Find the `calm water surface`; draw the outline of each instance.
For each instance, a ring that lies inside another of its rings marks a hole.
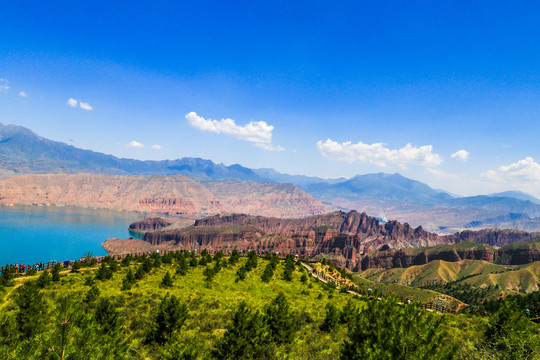
[[[75,261],[90,251],[95,255],[106,255],[106,251],[100,246],[107,238],[120,237],[129,237],[128,228],[130,223],[142,219],[142,215],[104,210],[97,210],[71,207],[39,206],[0,206],[0,266],[8,263],[31,264],[42,261],[46,262],[52,260],[63,261],[67,259]]]

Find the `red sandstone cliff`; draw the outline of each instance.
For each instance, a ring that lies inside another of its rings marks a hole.
[[[294,254],[311,257],[323,254],[330,255],[333,261],[354,270],[363,270],[373,267],[390,268],[424,264],[434,260],[457,261],[468,259],[493,262],[498,258],[504,258],[507,263],[512,264],[536,258],[540,252],[522,251],[518,256],[515,249],[503,248],[498,251],[488,245],[478,244],[472,246],[446,247],[437,247],[418,252],[411,252],[406,248],[415,248],[460,242],[462,238],[472,239],[481,242],[491,239],[502,241],[526,241],[535,235],[527,233],[496,230],[460,233],[450,236],[441,236],[425,231],[420,227],[413,229],[408,225],[393,221],[383,224],[365,214],[354,211],[347,213],[339,211],[334,213],[312,216],[302,219],[284,219],[240,214],[218,215],[196,220],[192,226],[181,229],[162,229],[163,219],[147,219],[135,227],[149,229],[155,226],[157,230],[152,230],[145,233],[144,240],[154,245],[164,245],[186,250],[207,249],[227,251],[234,249],[254,250],[260,252],[278,252],[282,254]],[[383,252],[376,249],[386,248]]]
[[[219,213],[242,211],[258,215],[286,217],[300,217],[329,212],[330,208],[292,184],[281,184],[238,182],[208,182],[201,184],[181,175],[165,176],[127,176],[90,174],[56,175],[27,175],[9,178],[0,182],[0,203],[25,205],[40,204],[65,205],[151,213],[156,213],[193,218]]]

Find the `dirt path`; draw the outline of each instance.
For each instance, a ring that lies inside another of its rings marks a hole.
[[[7,300],[10,295],[19,287],[23,284],[22,283],[18,283],[4,296],[3,300],[3,304],[1,305],[0,306],[0,311],[2,311],[4,307],[8,304]]]

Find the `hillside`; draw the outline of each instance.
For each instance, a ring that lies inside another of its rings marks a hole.
[[[47,204],[102,208],[126,211],[136,211],[146,213],[155,213],[192,218],[218,213],[238,211],[236,207],[256,214],[272,216],[290,216],[299,217],[325,212],[330,209],[292,184],[275,185],[277,184],[240,182],[223,184],[216,190],[217,196],[204,186],[182,175],[164,176],[128,176],[88,174],[50,175],[25,175],[0,181],[0,203],[28,205],[37,204]]]
[[[363,271],[359,275],[368,280],[385,283],[395,283],[417,287],[423,286],[434,283],[442,283],[459,282],[481,287],[496,285],[502,289],[525,292],[539,291],[540,261],[524,265],[500,265],[480,260],[463,260],[456,262],[449,262],[441,260],[436,260],[424,265],[417,265],[406,268],[399,268],[387,269],[373,268]]]

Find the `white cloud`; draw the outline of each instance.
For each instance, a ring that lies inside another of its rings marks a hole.
[[[432,145],[427,145],[418,147],[408,144],[400,149],[388,149],[383,143],[365,144],[361,142],[354,144],[350,141],[341,143],[328,139],[325,141],[318,141],[317,146],[322,155],[333,160],[351,163],[357,162],[364,163],[369,163],[380,167],[384,167],[389,163],[394,164],[404,169],[409,165],[419,165],[429,167],[436,166],[442,163],[442,159],[440,155],[432,152]]]
[[[6,92],[8,91],[10,87],[9,88],[9,83],[7,79],[1,79],[0,77],[0,92]]]
[[[530,192],[536,195],[540,194],[540,165],[531,157],[526,157],[526,158],[507,166],[501,166],[495,170],[490,170],[481,174],[481,176],[507,187]]]
[[[219,120],[205,119],[194,112],[190,112],[185,116],[191,126],[203,131],[214,132],[212,133],[232,135],[238,139],[254,143],[257,146],[266,150],[273,151],[282,151],[285,149],[280,146],[275,146],[271,144],[272,138],[272,132],[274,127],[263,121],[250,122],[249,124],[241,126],[236,124],[233,119],[225,119]]]
[[[161,146],[159,145],[152,145],[151,148],[155,150],[161,150]]]
[[[82,109],[89,111],[93,110],[93,107],[89,105],[90,104],[84,102],[80,102],[79,104]]]
[[[68,99],[68,100],[66,104],[71,107],[76,107],[78,103],[78,101],[72,98]]]
[[[128,147],[139,148],[144,148],[144,145],[143,144],[138,142],[134,140],[125,145]]]
[[[19,94],[19,96],[27,98],[25,97],[28,97],[27,93],[26,93],[23,91],[22,90]]]
[[[81,109],[89,111],[93,110],[93,107],[88,103],[80,101],[80,102],[77,100],[73,98],[71,98],[67,101],[67,105],[74,108],[75,108],[78,104]]]
[[[470,153],[468,151],[464,150],[460,150],[455,153],[451,155],[451,158],[462,162],[466,162]]]

